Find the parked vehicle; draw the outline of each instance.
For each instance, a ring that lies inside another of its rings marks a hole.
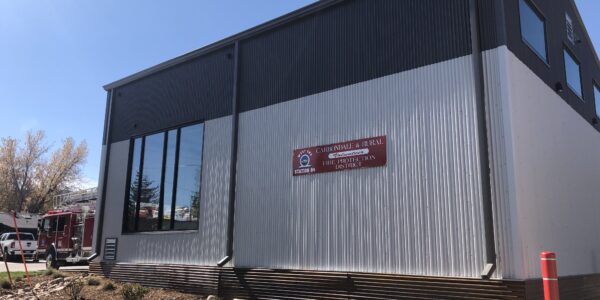
[[[41,217],[38,227],[38,256],[45,258],[47,267],[57,269],[61,266],[71,264],[87,264],[88,258],[92,253],[92,241],[95,211],[96,189],[92,189],[64,195],[61,195],[62,199],[55,200],[55,205],[56,209],[50,211]]]
[[[0,240],[2,258],[8,261],[16,261],[21,259],[21,249],[19,245],[19,241],[17,238],[17,232],[9,232],[1,235]],[[20,232],[19,236],[21,244],[25,258],[33,260],[37,262],[37,243],[33,234],[29,233],[24,233]]]

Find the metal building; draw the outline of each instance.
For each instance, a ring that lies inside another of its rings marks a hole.
[[[557,252],[561,291],[565,297],[578,299],[600,292],[600,187],[598,183],[600,171],[600,64],[573,0],[366,0],[344,1],[328,0],[319,2],[105,86],[108,94],[103,145],[99,212],[96,224],[95,259],[91,271],[119,279],[228,297],[257,298],[379,299],[402,298],[435,299],[450,298],[539,299],[541,291],[538,253],[545,250]]]

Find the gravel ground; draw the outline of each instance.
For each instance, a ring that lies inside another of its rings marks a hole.
[[[31,277],[31,284],[27,285],[24,281],[16,283],[14,288],[10,289],[0,289],[0,299],[40,299],[44,300],[57,299],[70,299],[66,292],[66,287],[70,282],[78,280],[83,283],[83,288],[79,295],[81,299],[110,299],[114,300],[119,299],[123,299],[122,292],[123,283],[112,281],[101,277],[91,276],[84,273],[74,273],[70,272],[66,273],[61,273],[65,279],[58,279],[50,275],[44,275]],[[161,289],[148,288],[149,292],[145,295],[143,299],[157,300],[161,299],[187,300],[205,299],[196,295]],[[115,290],[105,290],[104,287],[108,282],[114,283]],[[89,285],[90,278],[98,281],[100,285]]]

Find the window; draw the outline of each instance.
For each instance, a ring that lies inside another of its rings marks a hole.
[[[163,230],[192,230],[198,228],[198,220],[201,185],[201,174],[204,125],[201,123],[133,139],[132,145],[130,173],[129,178],[130,182],[125,204],[124,231],[129,232],[141,232]]]
[[[582,99],[582,93],[580,72],[580,68],[579,64],[567,49],[564,49],[564,57],[566,77],[567,84],[572,91],[579,97]]]
[[[545,31],[545,22],[543,16],[526,0],[519,0],[521,35],[523,40],[544,62],[548,62]]]
[[[19,239],[25,241],[31,241],[35,240],[33,235],[30,233],[19,233]],[[17,240],[17,235],[16,233],[12,233],[11,235],[10,233],[6,239],[11,240]]]
[[[594,94],[595,102],[596,114],[600,119],[600,87],[596,84],[594,84]]]

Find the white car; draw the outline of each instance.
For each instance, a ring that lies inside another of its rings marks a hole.
[[[21,261],[21,253],[19,245],[19,241],[17,239],[17,234],[14,232],[9,232],[1,235],[0,238],[0,242],[2,258],[8,261],[15,260]],[[33,234],[29,233],[19,233],[20,240],[24,255],[26,259],[33,259],[35,262],[37,259],[37,242]]]

